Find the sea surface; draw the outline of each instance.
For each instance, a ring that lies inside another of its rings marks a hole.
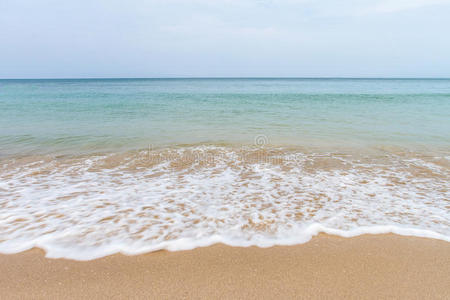
[[[450,240],[450,79],[237,79],[96,79],[74,80],[0,80],[0,253],[14,253],[37,247],[46,250],[47,256],[87,260],[115,253],[136,254],[162,249],[179,250],[220,243],[236,246],[267,246],[304,243],[320,232],[348,237],[368,233],[392,233]]]

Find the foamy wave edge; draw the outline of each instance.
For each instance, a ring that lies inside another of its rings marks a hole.
[[[268,238],[261,235],[255,235],[249,240],[242,240],[232,239],[218,235],[213,235],[207,238],[200,239],[184,238],[163,242],[159,244],[150,246],[140,245],[142,246],[119,244],[99,247],[95,249],[90,248],[85,250],[56,247],[47,243],[52,237],[45,237],[28,242],[14,248],[8,247],[9,249],[0,249],[0,254],[15,254],[29,250],[33,248],[39,248],[45,251],[45,257],[53,259],[68,259],[82,261],[87,261],[96,259],[115,254],[121,254],[130,256],[143,254],[161,250],[176,251],[190,250],[201,247],[205,247],[217,244],[222,244],[234,247],[247,247],[254,246],[262,248],[266,248],[274,246],[289,246],[303,244],[308,242],[315,236],[321,233],[340,237],[349,238],[368,234],[372,235],[383,234],[395,234],[401,236],[409,236],[434,239],[450,242],[450,237],[430,230],[413,228],[407,228],[391,225],[364,226],[354,229],[348,231],[326,227],[318,223],[314,223],[303,229],[298,235],[290,237]]]

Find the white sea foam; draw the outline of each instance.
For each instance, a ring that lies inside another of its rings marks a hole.
[[[210,146],[160,150],[153,153],[134,153],[58,159],[36,158],[4,162],[0,175],[0,253],[14,253],[37,247],[44,249],[49,257],[62,257],[83,260],[92,259],[115,253],[136,254],[162,249],[183,250],[220,243],[236,246],[257,246],[264,247],[305,243],[320,232],[347,237],[363,234],[391,233],[440,239],[450,242],[450,200],[449,167],[436,158],[425,159],[416,155],[389,155],[385,157],[359,157],[329,153],[322,154],[280,150],[266,151],[248,149],[244,151],[223,147]]]

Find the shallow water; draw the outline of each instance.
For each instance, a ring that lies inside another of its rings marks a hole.
[[[149,147],[203,143],[216,144],[220,143],[253,144],[256,136],[263,134],[271,145],[326,146],[368,146],[438,147],[448,149],[450,142],[450,80],[408,80],[290,79],[194,79],[161,80],[78,80],[0,81],[0,155],[57,153],[74,154],[140,149]]]
[[[450,80],[417,80],[219,79],[187,80],[80,80],[58,81],[0,81],[0,252],[15,253],[36,246],[46,249],[48,256],[89,259],[119,252],[134,254],[160,249],[180,250],[221,242],[236,246],[293,244],[305,242],[320,231],[349,237],[360,234],[389,232],[450,240]]]

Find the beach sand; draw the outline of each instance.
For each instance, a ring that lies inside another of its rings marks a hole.
[[[121,298],[132,297],[169,298],[239,298],[264,299],[301,297],[316,298],[416,298],[450,298],[450,243],[438,240],[390,235],[368,235],[352,238],[341,238],[322,234],[303,245],[262,248],[243,248],[218,245],[186,251],[173,252],[161,251],[136,256],[114,255],[91,261],[78,261],[45,258],[43,250],[35,249],[15,255],[0,255],[0,298]]]

